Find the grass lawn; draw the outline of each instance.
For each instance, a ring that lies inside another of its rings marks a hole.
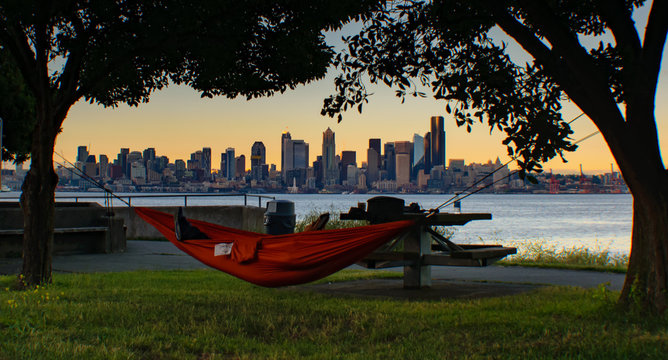
[[[614,300],[618,295],[602,288],[589,290],[560,287],[545,288],[521,295],[477,300],[406,301],[331,296],[288,288],[270,289],[257,287],[216,271],[200,270],[196,271],[174,271],[55,275],[53,285],[29,291],[11,290],[15,277],[0,276],[0,359],[248,359],[263,358],[364,359],[539,358],[664,359],[668,350],[668,318],[625,314],[615,309]],[[361,272],[343,271],[324,281],[341,281],[365,277],[398,276],[387,272]]]

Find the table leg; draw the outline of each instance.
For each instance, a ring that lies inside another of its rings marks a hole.
[[[422,255],[429,254],[431,253],[431,238],[422,227],[412,231],[412,232],[404,238],[404,251],[408,253],[417,253],[419,254],[417,262],[413,265],[409,266],[404,266],[404,288],[416,288],[431,287],[431,265],[422,265]]]

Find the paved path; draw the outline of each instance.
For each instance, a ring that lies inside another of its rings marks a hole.
[[[53,263],[53,271],[60,273],[114,272],[140,270],[198,269],[207,267],[178,249],[169,242],[147,241],[134,240],[127,243],[127,249],[126,253],[110,254],[89,254],[58,256],[54,256]],[[542,285],[570,285],[584,287],[596,287],[602,284],[609,283],[609,289],[616,290],[623,288],[624,274],[605,273],[601,272],[531,268],[491,266],[482,268],[464,267],[436,267],[432,268],[432,279],[443,281],[485,282]],[[17,274],[21,268],[21,259],[4,259],[0,258],[0,274]],[[403,271],[400,267],[389,271]]]

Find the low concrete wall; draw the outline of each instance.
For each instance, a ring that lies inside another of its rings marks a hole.
[[[70,228],[80,228],[101,227],[107,229],[102,231],[80,231],[58,232],[54,234],[54,254],[95,253],[104,253],[123,252],[126,248],[126,239],[122,219],[108,217],[107,210],[103,207],[96,203],[56,203],[54,225],[55,229]],[[0,257],[20,257],[22,250],[23,213],[18,203],[0,202],[0,230],[9,230],[13,233],[5,234],[0,234]]]
[[[265,209],[253,206],[191,206],[183,208],[185,218],[195,219],[228,227],[257,232],[264,232],[264,227],[263,222]],[[125,236],[129,239],[155,239],[164,237],[152,226],[139,217],[132,209],[127,207],[121,208],[114,208],[115,216],[123,219],[127,228]],[[175,215],[178,211],[178,207],[150,207],[154,209]]]

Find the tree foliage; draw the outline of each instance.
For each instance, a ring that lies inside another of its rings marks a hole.
[[[668,231],[668,173],[661,158],[654,110],[661,62],[668,32],[668,0],[652,0],[643,36],[636,27],[632,13],[646,1],[638,0],[410,0],[386,3],[382,10],[367,19],[361,32],[345,39],[348,48],[336,56],[335,63],[342,73],[335,79],[336,93],[325,100],[321,114],[341,117],[342,112],[355,107],[359,112],[370,97],[364,82],[383,83],[395,89],[397,96],[425,96],[428,88],[436,99],[444,99],[446,112],[452,113],[458,125],[470,129],[474,123],[486,123],[491,129],[506,132],[504,143],[523,171],[540,171],[542,162],[576,149],[569,124],[561,116],[561,103],[567,100],[578,106],[594,123],[606,141],[634,198],[634,218],[629,269],[620,301],[625,304],[641,303],[649,309],[664,311],[668,306],[668,241],[665,236]],[[523,63],[512,61],[505,43],[496,41],[491,34],[499,29],[520,45],[532,59]],[[598,46],[587,46],[586,40],[599,39]]]
[[[172,83],[190,86],[206,97],[219,96],[252,98],[271,95],[323,77],[334,53],[325,43],[323,31],[335,29],[352,20],[361,20],[381,4],[377,1],[275,0],[70,0],[56,1],[4,0],[0,4],[0,53],[9,60],[0,64],[3,68],[15,66],[21,76],[0,76],[0,95],[11,90],[13,84],[27,91],[26,104],[13,104],[27,113],[9,116],[29,129],[32,110],[35,121],[30,132],[31,167],[22,186],[21,204],[24,216],[23,267],[24,280],[31,285],[51,281],[51,252],[53,241],[54,194],[57,180],[53,167],[53,150],[56,138],[71,106],[81,99],[105,106],[115,106],[122,102],[134,106],[148,101],[150,94]]]
[[[475,123],[486,123],[493,130],[505,131],[509,157],[517,156],[522,170],[541,171],[541,163],[559,155],[564,159],[564,152],[577,149],[570,137],[573,131],[561,115],[562,102],[568,99],[563,84],[567,81],[561,63],[567,61],[570,49],[559,49],[560,43],[548,50],[550,39],[544,35],[545,24],[527,13],[527,1],[427,1],[415,0],[389,3],[385,8],[366,21],[360,34],[344,38],[348,50],[337,54],[335,62],[342,72],[335,79],[336,93],[325,100],[322,113],[342,119],[342,112],[354,107],[360,111],[369,98],[365,82],[373,84],[383,83],[394,88],[397,96],[403,98],[408,95],[424,97],[429,88],[435,98],[446,100],[445,110],[452,114],[458,126],[465,126],[468,132]],[[557,19],[556,25],[570,37],[603,35],[608,27],[601,13],[600,1],[534,1],[541,6],[549,8]],[[506,44],[492,38],[492,32],[499,24],[511,24],[533,38],[542,51],[550,50],[554,53],[523,64],[514,62],[508,53]],[[623,61],[618,49],[611,44],[601,42],[598,47],[589,50],[588,54],[599,71],[604,75],[617,103],[624,102],[622,77]],[[644,1],[625,1],[623,10],[630,14],[634,6],[640,6]]]
[[[34,103],[34,99],[24,84],[21,74],[6,53],[0,50],[0,117],[3,121],[2,155],[0,158],[5,161],[13,160],[19,163],[23,162],[29,158],[32,131],[35,123]]]

